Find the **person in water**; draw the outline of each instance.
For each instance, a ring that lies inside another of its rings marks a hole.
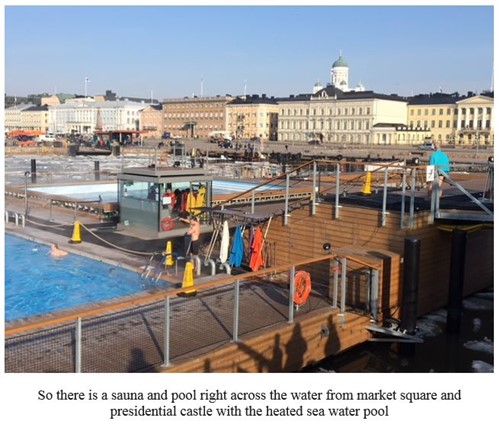
[[[53,243],[51,246],[51,250],[50,252],[51,256],[56,257],[62,257],[67,255],[69,253],[65,251],[60,249],[57,243]]]

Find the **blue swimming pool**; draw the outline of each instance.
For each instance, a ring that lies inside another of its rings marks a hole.
[[[118,198],[117,187],[117,183],[99,183],[95,184],[61,185],[54,186],[29,187],[29,191],[38,192],[51,195],[59,195],[83,201],[99,200],[100,196],[104,202],[117,202]],[[213,195],[219,194],[238,193],[246,191],[259,185],[256,183],[240,181],[220,180],[213,180]],[[266,185],[257,189],[257,191],[280,189],[284,187]]]
[[[70,254],[62,258],[54,258],[49,255],[49,246],[30,241],[11,235],[5,235],[5,318],[7,322],[27,317],[53,312],[138,292],[159,286],[149,282],[145,282],[138,273],[78,255]]]

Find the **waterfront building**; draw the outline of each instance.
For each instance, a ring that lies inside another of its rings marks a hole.
[[[4,123],[5,131],[24,130],[28,130],[23,125],[21,114],[23,110],[28,109],[35,105],[31,103],[22,103],[24,104],[19,104],[6,108],[4,112]]]
[[[412,127],[405,124],[378,123],[373,126],[372,131],[373,143],[377,145],[391,145],[396,146],[400,145],[407,146],[418,146],[424,143],[426,140],[431,138],[431,133],[429,128],[425,129],[421,127]]]
[[[256,95],[246,95],[235,99],[228,103],[225,110],[226,118],[226,131],[232,133],[236,139],[245,139],[258,137],[262,141],[272,141],[277,140],[278,116],[279,106],[274,97],[268,98],[264,93],[262,96]]]
[[[21,118],[20,120],[22,129],[24,130],[28,130],[45,132],[49,131],[48,116],[48,105],[38,106],[35,105],[24,109],[20,114]]]
[[[434,140],[441,141],[450,146],[459,145],[473,146],[477,144],[483,146],[492,145],[494,140],[493,121],[493,101],[492,94],[475,95],[470,91],[467,96],[456,93],[452,94],[444,94],[440,92],[426,95],[418,95],[409,99],[408,108],[408,127],[430,130],[430,137]]]
[[[484,93],[480,95],[468,96],[467,98],[457,101],[457,113],[455,129],[455,142],[461,145],[470,146],[494,146],[494,115],[493,111],[494,101],[492,93]]]
[[[117,101],[111,101],[95,102],[87,101],[67,102],[63,104],[49,107],[49,127],[51,132],[58,133],[92,134],[96,130],[112,131],[121,130],[139,130],[140,126],[140,111],[147,107],[146,103],[141,103],[125,100],[119,100]]]
[[[162,101],[163,110],[164,130],[171,133],[172,136],[179,136],[189,138],[200,138],[209,137],[211,132],[216,131],[224,131],[226,126],[225,117],[225,105],[235,98],[229,95],[222,96],[218,95],[214,97],[196,97],[198,96],[180,98],[166,99]]]
[[[395,140],[391,132],[383,134],[374,130],[375,125],[388,124],[399,126],[406,125],[406,100],[396,95],[377,94],[372,91],[345,91],[330,85],[312,95],[304,94],[278,100],[279,106],[278,141],[288,142],[303,141],[316,141],[344,145],[394,144]]]
[[[450,145],[454,143],[456,119],[456,104],[458,100],[465,98],[457,93],[451,94],[445,94],[440,92],[436,93],[417,95],[409,99],[408,106],[408,126],[414,129],[430,131],[429,137],[438,141],[442,141],[444,145]]]
[[[164,126],[163,128],[164,122],[163,117],[162,104],[151,104],[140,111],[140,129],[143,133],[143,137],[146,138],[160,139],[162,137]]]

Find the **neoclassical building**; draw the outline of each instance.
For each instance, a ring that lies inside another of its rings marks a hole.
[[[437,93],[426,95],[418,95],[410,98],[408,105],[408,126],[428,130],[432,139],[440,141],[447,145],[492,145],[494,141],[493,114],[493,98],[491,94],[475,95],[470,91],[467,96],[456,93],[452,94]]]
[[[455,135],[455,143],[471,146],[478,145],[494,145],[494,119],[493,108],[494,102],[493,97],[485,94],[468,97],[460,100],[456,104],[457,110],[456,114]]]
[[[288,142],[318,140],[322,142],[343,145],[395,144],[390,131],[383,136],[373,130],[375,125],[386,124],[402,126],[406,124],[406,100],[398,96],[378,94],[371,91],[344,91],[331,85],[313,94],[293,96],[283,99],[278,99],[279,108],[278,125],[278,141]]]
[[[140,129],[140,111],[147,107],[148,104],[125,100],[111,101],[95,102],[91,101],[73,102],[66,103],[59,105],[49,106],[49,128],[52,133],[66,133],[91,134],[98,130],[108,131],[125,130],[135,131]]]

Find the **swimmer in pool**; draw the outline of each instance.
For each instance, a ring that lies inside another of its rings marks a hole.
[[[69,253],[65,251],[60,249],[59,250],[58,244],[54,243],[51,246],[51,250],[50,252],[51,256],[56,257],[62,257],[67,255]]]

